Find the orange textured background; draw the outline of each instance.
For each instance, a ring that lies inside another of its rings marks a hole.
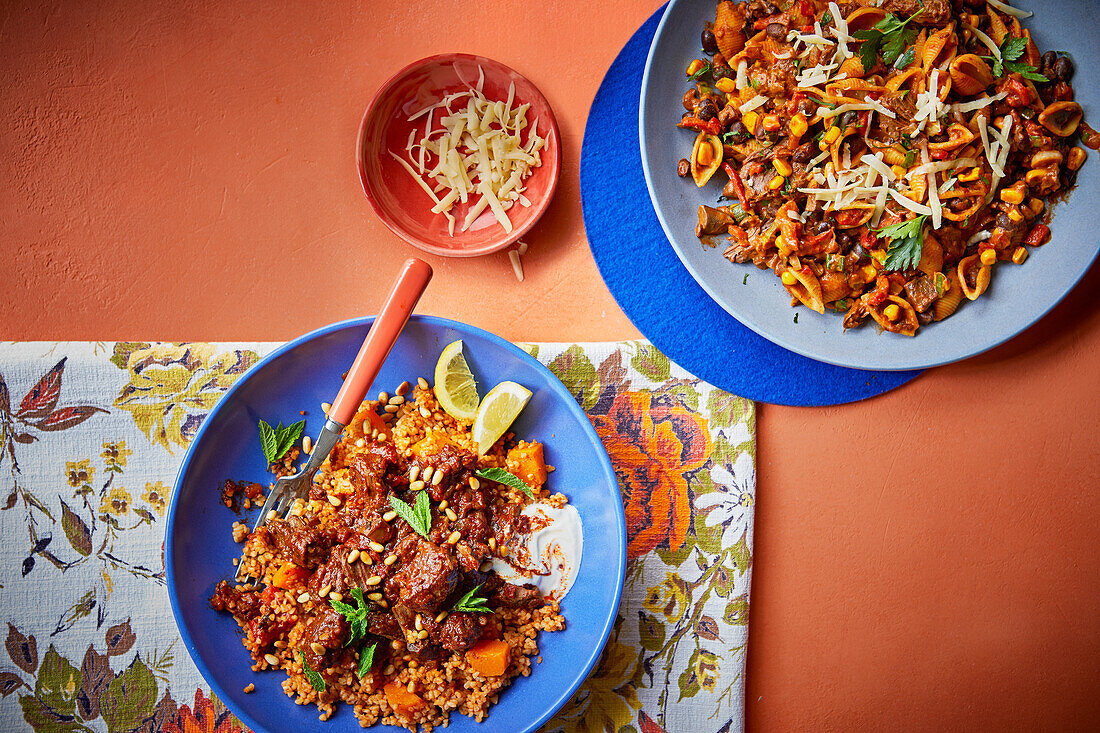
[[[414,251],[381,225],[362,196],[352,159],[357,125],[373,92],[392,72],[416,58],[446,51],[476,52],[504,61],[538,84],[557,113],[564,150],[562,179],[550,211],[528,238],[527,281],[516,283],[504,254],[471,260],[428,258],[437,274],[419,310],[463,320],[517,340],[610,340],[638,336],[601,282],[584,237],[577,175],[586,111],[612,58],[659,2],[304,3],[180,0],[170,5],[118,0],[80,3],[0,3],[0,248],[0,339],[284,340],[331,321],[373,312],[396,266]],[[759,472],[747,705],[749,730],[1095,730],[1100,716],[1100,551],[1100,268],[1094,267],[1070,297],[1036,327],[987,355],[932,371],[890,394],[856,405],[814,410],[763,406],[759,414]]]

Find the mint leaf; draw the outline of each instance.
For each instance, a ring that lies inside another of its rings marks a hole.
[[[395,496],[390,495],[389,500],[392,509],[409,524],[412,529],[426,539],[430,539],[429,535],[431,527],[430,505],[427,491],[422,490],[418,494],[415,501],[415,506],[411,506]]]
[[[477,591],[481,588],[483,584],[479,584],[462,596],[452,607],[451,611],[460,611],[474,613],[491,613],[492,611],[487,606],[487,598],[476,596]]]
[[[327,686],[323,677],[316,671],[311,668],[306,661],[303,653],[299,649],[297,653],[303,667],[303,672],[313,688],[317,691],[325,691]]]
[[[259,420],[259,427],[261,446],[265,457],[268,463],[273,463],[276,459],[278,444],[275,431],[269,424],[262,420]]]
[[[301,420],[297,422],[285,427],[280,426],[276,428],[275,435],[278,446],[277,458],[283,457],[287,452],[297,441],[303,432],[305,421]]]
[[[880,236],[890,239],[887,255],[883,265],[886,270],[899,270],[914,269],[919,263],[921,257],[923,244],[922,232],[927,216],[923,215],[910,220],[874,231]]]
[[[503,469],[494,467],[494,468],[481,469],[475,472],[475,476],[501,483],[521,491],[531,498],[535,497],[529,486],[518,477]]]
[[[377,646],[377,642],[365,645],[359,651],[358,677],[361,678],[369,672],[373,664],[373,657]]]

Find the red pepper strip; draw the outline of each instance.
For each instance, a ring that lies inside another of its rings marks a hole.
[[[877,236],[868,229],[864,228],[860,235],[860,245],[863,250],[868,251],[874,247],[878,240]]]
[[[717,136],[721,134],[721,124],[717,117],[711,118],[710,120],[704,121],[696,117],[688,117],[681,120],[678,124],[679,127],[693,130],[699,132],[705,132]]]
[[[938,161],[947,159],[951,156],[953,151],[941,150],[937,150],[931,151],[930,156],[933,160],[937,160]]]
[[[1027,106],[1030,102],[1031,97],[1030,90],[1015,76],[1009,78],[1005,85],[1009,91],[1005,101],[1009,106],[1016,107],[1022,107]]]
[[[722,167],[728,176],[730,181],[733,185],[738,199],[741,204],[743,210],[747,213],[751,211],[743,185],[737,173],[729,162],[723,162]]]
[[[1046,242],[1051,234],[1048,226],[1042,224],[1038,224],[1032,229],[1025,240],[1025,244],[1033,247],[1040,246]]]

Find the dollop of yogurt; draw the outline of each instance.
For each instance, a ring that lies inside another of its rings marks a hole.
[[[517,537],[509,558],[493,557],[493,568],[504,581],[519,585],[529,583],[535,585],[543,597],[559,601],[568,593],[576,578],[581,562],[583,546],[583,533],[579,512],[571,505],[567,504],[559,508],[541,502],[527,505],[521,513],[530,519],[531,532],[526,537]]]

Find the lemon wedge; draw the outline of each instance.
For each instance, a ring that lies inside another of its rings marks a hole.
[[[486,454],[507,430],[528,402],[532,394],[530,390],[512,381],[504,381],[497,385],[485,396],[477,410],[472,429],[472,436],[478,444],[480,456]]]
[[[440,355],[435,368],[435,385],[434,390],[436,398],[445,411],[454,418],[466,421],[473,421],[478,412],[479,398],[476,383],[462,352],[463,342],[459,340],[448,345]]]

